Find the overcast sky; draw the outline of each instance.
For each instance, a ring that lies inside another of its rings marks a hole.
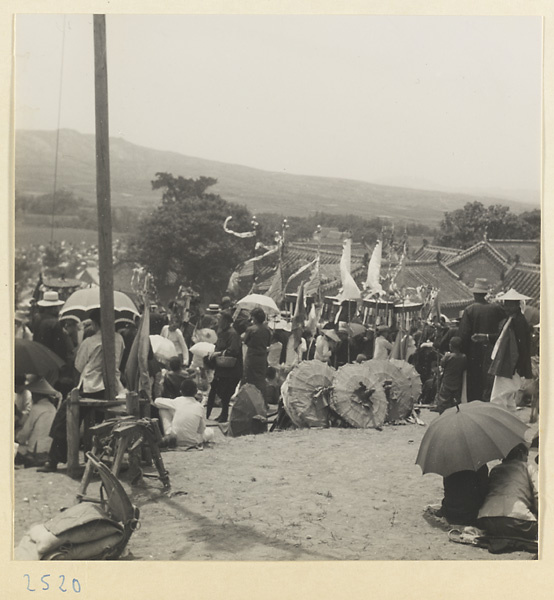
[[[440,189],[489,191],[537,201],[540,182],[542,26],[540,17],[215,16],[161,16],[107,15],[110,133],[142,146],[275,171],[356,179],[378,183],[394,183]],[[92,16],[66,15],[61,106],[59,102],[64,17],[59,15],[18,15],[16,23],[16,128],[56,129],[60,105],[61,127],[94,133],[94,96]]]

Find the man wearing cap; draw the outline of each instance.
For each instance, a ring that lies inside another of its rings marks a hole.
[[[33,341],[38,342],[46,346],[58,355],[64,362],[70,362],[73,356],[74,347],[69,336],[65,331],[58,318],[60,307],[65,303],[59,297],[57,291],[44,291],[42,300],[37,303],[41,310],[40,317],[34,329]]]
[[[491,362],[491,354],[494,341],[493,337],[498,335],[498,328],[506,315],[500,304],[487,302],[486,297],[489,291],[489,285],[487,280],[483,278],[477,278],[473,287],[474,302],[465,309],[461,318],[458,335],[462,340],[462,352],[467,356],[467,401],[477,400],[490,401],[493,379],[488,373]]]

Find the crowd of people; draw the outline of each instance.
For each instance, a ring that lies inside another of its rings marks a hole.
[[[158,335],[172,342],[175,354],[163,362],[150,347],[148,362],[152,416],[158,417],[164,434],[162,446],[200,447],[214,438],[210,422],[216,406],[220,408],[215,422],[228,422],[233,397],[243,384],[253,384],[264,398],[267,407],[279,403],[280,387],[287,372],[302,360],[317,360],[336,368],[348,363],[389,359],[401,345],[403,358],[414,365],[424,385],[420,402],[427,401],[439,414],[463,401],[494,401],[508,408],[515,407],[516,390],[522,389],[518,379],[532,379],[531,356],[535,333],[521,309],[521,302],[527,298],[511,289],[494,302],[487,300],[488,288],[486,280],[478,279],[473,289],[474,301],[455,319],[432,323],[413,318],[408,331],[381,324],[366,328],[358,321],[320,323],[318,329],[304,328],[298,340],[287,312],[269,319],[261,307],[248,311],[235,307],[228,296],[218,304],[210,304],[192,320],[176,301],[165,310],[155,307],[150,313],[150,335]],[[76,387],[81,398],[106,399],[100,309],[89,310],[84,321],[70,315],[59,317],[62,302],[55,291],[45,291],[31,320],[16,313],[16,337],[38,341],[59,356],[63,364],[56,379],[17,376],[15,382],[16,463],[51,472],[67,460],[66,406],[69,392]],[[488,528],[516,528],[523,535],[536,535],[536,524],[527,526],[527,521],[536,522],[536,490],[531,476],[524,491],[522,466],[527,461],[522,448],[517,448],[489,475],[487,469],[456,473],[444,479],[444,498],[440,515],[456,523],[480,523]],[[123,392],[128,385],[126,367],[139,324],[130,318],[116,319],[115,352],[117,392]],[[509,511],[498,498],[503,494],[515,494],[526,510]],[[211,344],[208,351],[195,351],[202,343]]]

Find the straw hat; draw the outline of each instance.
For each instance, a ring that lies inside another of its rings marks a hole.
[[[485,294],[489,292],[490,286],[489,281],[485,278],[476,278],[474,284],[472,288],[472,293],[477,294]]]
[[[220,306],[217,304],[209,304],[206,310],[207,313],[214,314],[218,313],[220,310]]]
[[[504,293],[499,294],[496,299],[498,301],[519,301],[530,300],[531,298],[522,294],[518,293],[513,287],[511,289]]]
[[[46,307],[53,306],[60,306],[64,304],[64,301],[60,300],[59,297],[58,292],[50,290],[48,290],[43,293],[43,299],[37,302],[38,306]]]
[[[52,396],[57,394],[56,390],[43,378],[39,379],[31,382],[26,385],[26,389],[33,393],[45,395]]]

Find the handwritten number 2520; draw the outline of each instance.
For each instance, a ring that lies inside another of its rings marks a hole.
[[[50,585],[47,579],[52,575],[46,574],[39,579],[44,586],[37,591],[46,591],[50,589]],[[63,592],[67,592],[68,590],[65,586],[65,579],[66,579],[64,575],[58,575],[59,582],[58,589]],[[76,593],[80,593],[81,589],[80,583],[78,579],[72,578],[72,590]],[[31,579],[28,573],[23,576],[27,578],[27,591],[33,592],[38,590],[31,587]]]

